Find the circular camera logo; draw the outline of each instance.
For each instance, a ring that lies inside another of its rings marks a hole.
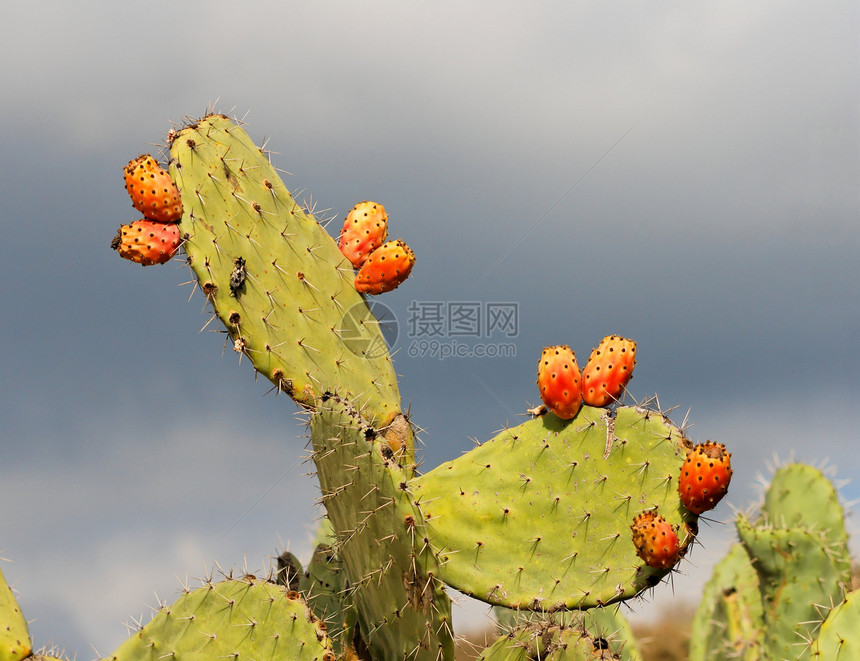
[[[376,358],[385,355],[391,347],[395,346],[398,336],[398,323],[393,311],[385,304],[374,301],[356,304],[347,309],[341,320],[340,329],[340,335],[346,345],[354,355],[370,358]]]

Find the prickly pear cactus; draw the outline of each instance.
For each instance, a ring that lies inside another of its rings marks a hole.
[[[764,617],[759,578],[743,545],[735,544],[728,553],[715,567],[711,578],[706,585],[692,625],[690,643],[690,661],[727,661],[731,659],[742,659],[746,661],[755,661],[760,658],[763,617]]]
[[[350,636],[345,622],[350,613],[354,611],[347,596],[347,584],[342,561],[336,555],[331,545],[322,543],[317,546],[305,571],[300,577],[298,587],[317,617],[325,622],[336,651],[341,652],[348,646]]]
[[[218,583],[209,583],[193,591],[186,591],[174,604],[160,608],[151,621],[119,647],[106,661],[152,661],[170,659],[189,661],[228,658],[236,661],[262,659],[290,661],[336,661],[324,624],[313,615],[298,592],[289,592],[275,584],[249,577],[236,580],[228,579]]]
[[[187,257],[203,291],[227,330],[234,349],[248,357],[258,372],[302,404],[310,406],[326,392],[334,392],[357,403],[367,417],[380,427],[390,424],[400,412],[400,399],[392,363],[378,324],[354,285],[354,271],[331,237],[308,212],[294,200],[268,159],[242,128],[225,117],[213,114],[171,135],[170,173],[180,190],[184,212],[179,224]]]
[[[384,437],[347,403],[337,397],[328,397],[318,403],[311,424],[314,458],[325,507],[337,538],[334,550],[343,563],[350,597],[356,608],[361,635],[374,659],[447,659],[453,656],[453,636],[449,601],[437,577],[437,561],[426,541],[426,533],[420,513],[413,505],[406,485],[413,472],[411,468],[401,469]]]
[[[774,474],[765,495],[761,511],[763,520],[773,527],[783,529],[799,527],[822,535],[822,539],[846,584],[850,582],[851,561],[848,543],[848,534],[845,527],[845,514],[834,485],[819,469],[800,463],[792,463],[779,468]]]
[[[568,627],[586,631],[598,642],[601,649],[608,649],[622,661],[642,661],[642,656],[630,624],[617,606],[588,609],[584,611],[565,611],[554,613],[545,613],[526,611],[517,611],[497,606],[494,609],[500,632],[516,635],[518,630],[533,625]]]
[[[8,585],[1,570],[0,573],[0,661],[19,661],[30,656],[32,652],[32,645],[26,620],[21,611],[9,585]]]
[[[854,591],[849,594],[846,599],[830,612],[827,618],[822,624],[818,635],[811,648],[809,656],[813,659],[825,660],[860,659],[860,591]]]
[[[446,583],[481,600],[511,608],[551,611],[568,608],[584,609],[628,599],[657,584],[668,571],[645,566],[631,538],[631,524],[638,513],[655,509],[677,528],[682,550],[693,540],[697,517],[684,509],[678,497],[678,476],[691,442],[661,414],[641,408],[623,407],[612,413],[608,409],[583,407],[576,418],[565,422],[550,413],[506,431],[464,455],[411,481],[409,487],[428,524],[428,542],[440,554],[440,576]]]
[[[543,622],[527,625],[499,638],[478,657],[482,661],[530,661],[536,659],[547,661],[583,661],[618,660],[622,658],[610,649],[608,642],[600,637],[596,637],[580,626],[567,627]]]
[[[225,327],[234,350],[309,412],[314,461],[332,534],[304,570],[295,558],[284,554],[281,579],[298,589],[318,616],[326,619],[336,637],[335,648],[342,658],[423,661],[454,658],[451,613],[443,582],[489,603],[542,613],[600,607],[634,597],[661,580],[685,552],[696,534],[697,516],[682,505],[678,492],[679,471],[692,444],[662,413],[641,406],[612,409],[575,405],[566,421],[548,413],[505,432],[463,456],[419,477],[415,468],[411,425],[402,412],[393,365],[378,325],[360,292],[384,293],[411,269],[414,258],[406,246],[384,244],[372,252],[401,262],[393,282],[388,267],[363,280],[329,234],[293,198],[268,160],[241,127],[222,115],[210,115],[169,135],[169,171],[183,202],[178,226],[185,252],[200,288]],[[521,654],[550,659],[636,658],[631,644],[626,655],[613,641],[630,638],[622,623],[601,612],[527,623],[487,651],[487,660]],[[163,656],[190,646],[171,616],[179,610],[192,622],[212,620],[205,601],[186,595],[117,652],[116,660],[157,652]],[[635,362],[632,342],[618,346],[630,356],[605,405],[620,395]],[[327,638],[322,644],[324,657],[333,651]],[[302,654],[317,654],[317,648],[305,645]]]
[[[821,624],[835,614],[835,610],[827,615],[833,605],[841,602],[851,582],[850,559],[844,522],[844,512],[832,483],[818,469],[802,464],[788,464],[776,472],[766,493],[759,517],[753,521],[743,514],[737,517],[736,526],[741,542],[716,566],[694,620],[690,655],[691,661],[722,659],[809,659],[819,654],[820,658],[844,658],[821,653],[825,649],[833,651],[833,639],[826,636],[820,648],[815,642],[817,637],[834,630]],[[848,616],[838,628],[860,630],[860,622]]]

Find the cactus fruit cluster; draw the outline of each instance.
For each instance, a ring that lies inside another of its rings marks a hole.
[[[246,575],[188,590],[116,650],[109,660],[203,658],[436,661],[454,658],[454,637],[448,586],[495,606],[509,629],[480,656],[484,659],[639,659],[617,605],[659,584],[691,549],[700,516],[724,497],[731,475],[728,452],[715,442],[695,447],[682,430],[647,402],[624,407],[619,403],[635,366],[636,343],[612,334],[598,344],[581,374],[573,352],[564,345],[544,350],[537,378],[546,410],[422,475],[417,469],[412,426],[402,408],[391,356],[364,295],[388,292],[410,275],[415,255],[401,240],[387,241],[388,217],[382,204],[364,201],[352,208],[338,237],[330,236],[308,209],[296,202],[265,155],[240,126],[223,115],[209,115],[169,134],[167,172],[148,156],[126,166],[127,189],[151,230],[123,227],[112,245],[121,255],[143,264],[162,263],[182,249],[199,287],[238,352],[263,376],[307,411],[324,517],[315,553],[306,568],[288,553],[279,558],[278,584]],[[752,559],[722,569],[708,624],[728,612],[743,611],[742,621],[725,625],[760,646],[812,634],[797,604],[841,598],[846,560],[838,551],[839,534],[798,521],[798,509],[782,498],[760,522],[737,524]],[[774,608],[756,610],[753,598],[732,610],[723,587],[728,581],[759,590]],[[820,580],[798,584],[789,600],[778,576],[815,564]],[[715,623],[701,634],[710,641],[735,643],[735,637],[714,635]],[[793,630],[777,630],[776,614],[797,623]],[[839,621],[822,645],[832,645],[845,626]],[[840,617],[848,622],[856,610],[852,602]]]
[[[558,417],[567,420],[576,416],[581,406],[605,407],[618,402],[632,377],[635,364],[636,343],[616,335],[605,336],[592,352],[584,369],[580,372],[575,355],[568,345],[545,347],[538,364],[537,384],[545,406]]]

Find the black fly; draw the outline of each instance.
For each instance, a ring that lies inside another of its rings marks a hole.
[[[229,287],[233,296],[237,297],[243,292],[247,273],[245,265],[245,260],[241,257],[237,257],[234,263],[235,265],[230,277]]]

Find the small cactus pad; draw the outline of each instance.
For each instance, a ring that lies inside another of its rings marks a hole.
[[[305,571],[301,576],[299,582],[299,589],[317,617],[324,621],[336,651],[342,651],[346,611],[352,608],[347,589],[346,581],[342,563],[328,544],[319,544],[314,551],[313,556]]]
[[[732,659],[755,661],[760,658],[763,615],[763,607],[759,589],[759,578],[742,544],[734,544],[728,553],[715,567],[711,578],[705,586],[702,598],[693,620],[690,641],[690,661],[728,661]]]
[[[408,486],[428,523],[429,541],[440,557],[440,575],[446,583],[478,599],[513,608],[551,611],[564,608],[590,608],[629,598],[656,584],[670,570],[650,568],[639,558],[631,536],[631,526],[637,514],[656,509],[677,531],[682,555],[693,538],[697,517],[681,506],[677,491],[679,469],[692,443],[661,413],[636,407],[621,407],[614,413],[608,409],[583,407],[575,418],[567,422],[548,414],[506,431],[455,460],[411,481]]]
[[[753,527],[745,517],[739,516],[736,522],[738,533],[759,576],[763,599],[765,632],[763,645],[773,659],[792,659],[809,658],[803,651],[803,644],[813,639],[822,619],[822,610],[842,600],[842,575],[832,559],[822,535],[799,528],[783,529],[770,529],[762,527]]]
[[[812,659],[820,661],[836,661],[860,659],[860,591],[855,591],[848,594],[845,600],[830,612],[822,624],[817,638],[813,644],[809,656]]]
[[[791,528],[798,527],[820,532],[841,572],[845,583],[850,583],[851,571],[851,561],[848,543],[848,534],[845,527],[845,514],[834,484],[818,469],[802,463],[792,463],[778,469],[774,474],[765,496],[761,510],[763,523],[775,528]]]
[[[616,605],[603,608],[595,608],[582,611],[560,611],[553,613],[539,613],[528,611],[517,611],[498,606],[493,607],[501,633],[510,632],[528,625],[541,624],[548,626],[555,624],[565,627],[574,627],[586,631],[595,639],[607,644],[610,651],[617,655],[623,661],[642,661],[641,653],[638,648],[635,636],[630,624]]]
[[[530,661],[538,659],[542,661],[603,661],[618,660],[624,658],[613,651],[606,639],[593,635],[581,626],[563,627],[550,622],[537,622],[523,627],[499,638],[480,655],[479,661]]]
[[[170,173],[179,188],[185,210],[179,225],[185,240],[185,251],[201,287],[228,332],[236,350],[244,353],[259,372],[302,404],[309,406],[326,391],[336,392],[355,401],[376,425],[389,424],[399,413],[400,399],[391,359],[379,326],[361,295],[354,290],[352,265],[341,253],[334,239],[296,203],[263,152],[253,143],[244,130],[225,117],[212,114],[172,135]]]
[[[26,621],[13,594],[11,587],[7,584],[2,572],[0,570],[0,661],[19,661],[31,656],[32,646]]]
[[[160,608],[151,621],[117,648],[107,659],[111,661],[153,661],[167,659],[179,661],[201,661],[214,659],[253,660],[262,659],[290,661],[334,661],[335,657],[324,625],[313,614],[298,592],[290,592],[275,584],[247,577],[239,580],[228,579],[217,583],[209,583],[193,591],[186,591],[174,604]]]
[[[328,397],[317,404],[311,423],[313,454],[322,493],[321,499],[336,535],[333,549],[342,563],[349,590],[347,594],[357,610],[359,634],[368,647],[372,658],[423,661],[453,658],[453,635],[451,627],[451,605],[435,573],[437,569],[436,559],[426,541],[426,533],[420,513],[413,505],[406,485],[413,472],[412,468],[401,468],[387,440],[349,405],[338,397]]]

